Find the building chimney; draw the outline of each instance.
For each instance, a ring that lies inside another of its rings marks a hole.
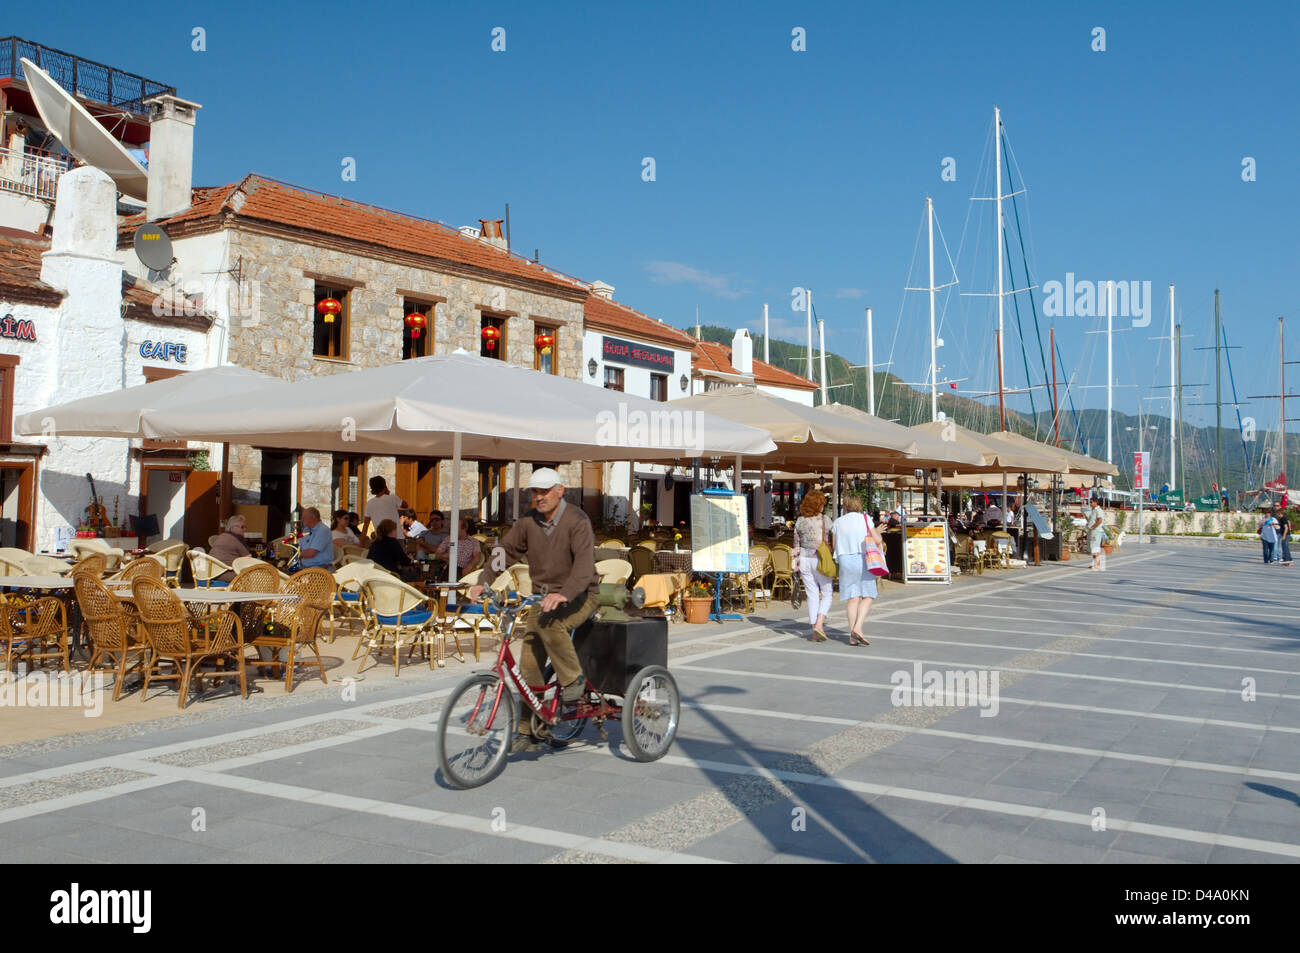
[[[480,220],[479,240],[503,250],[508,250],[508,246],[502,232],[501,226],[504,220]]]
[[[193,134],[199,105],[168,94],[146,100],[150,125],[148,181],[146,214],[149,221],[168,218],[188,209],[192,203]]]
[[[612,300],[615,290],[614,286],[602,281],[594,281],[591,285],[591,293],[607,300]]]
[[[740,374],[753,375],[752,341],[746,328],[741,328],[735,334],[733,338],[731,360],[733,368]]]

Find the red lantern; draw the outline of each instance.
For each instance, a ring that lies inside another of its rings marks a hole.
[[[481,338],[485,343],[486,349],[490,352],[495,350],[497,340],[502,336],[499,328],[490,325],[483,328],[481,332]]]
[[[554,343],[554,336],[549,333],[539,333],[535,338],[535,347],[541,351],[543,355],[549,355],[552,351]]]
[[[337,314],[341,313],[342,309],[342,304],[336,299],[327,297],[317,303],[316,309],[323,317],[324,322],[329,323],[333,323]]]
[[[420,337],[422,329],[426,326],[427,320],[425,315],[419,312],[415,312],[406,315],[405,320],[405,325],[410,331],[412,340]]]

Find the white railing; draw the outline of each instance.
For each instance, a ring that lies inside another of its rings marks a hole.
[[[58,177],[70,167],[66,159],[36,155],[0,146],[0,189],[29,195],[42,199],[54,200]]]

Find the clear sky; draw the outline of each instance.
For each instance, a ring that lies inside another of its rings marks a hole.
[[[26,4],[5,11],[5,31],[158,80],[203,105],[196,136],[196,185],[230,182],[249,172],[458,225],[502,216],[509,201],[514,249],[579,278],[615,284],[617,299],[677,326],[706,322],[760,328],[762,303],[770,303],[775,334],[802,335],[803,317],[790,311],[791,288],[811,287],[832,349],[855,357],[864,353],[863,308],[875,309],[877,358],[909,380],[921,380],[928,366],[926,298],[901,289],[926,283],[924,247],[916,245],[926,195],[931,195],[964,292],[989,292],[995,280],[989,222],[987,167],[993,105],[998,105],[1025,186],[1033,281],[1078,279],[1152,282],[1151,326],[1116,336],[1116,383],[1116,406],[1129,411],[1167,379],[1168,344],[1149,339],[1168,326],[1167,285],[1176,284],[1188,383],[1213,379],[1212,363],[1193,347],[1211,344],[1213,290],[1219,287],[1239,384],[1248,394],[1277,390],[1277,315],[1296,318],[1297,214],[1300,186],[1296,50],[1300,5],[1275,0],[1244,6],[1191,2],[837,4],[742,2],[411,4],[138,3],[128,20],[118,4]],[[971,391],[994,387],[992,298],[953,298],[943,318],[942,370]],[[1106,354],[1096,318],[1058,317],[1055,322],[1067,369],[1080,383],[1103,384]],[[1010,386],[1025,386],[1018,341],[1012,330],[1006,356]],[[1259,404],[1260,427],[1277,425],[1273,402]],[[356,182],[341,180],[343,157],[356,159]],[[1104,406],[1103,390],[1077,393],[1087,406]],[[1300,321],[1293,322],[1291,357],[1300,359]],[[956,181],[941,180],[945,156],[955,159]],[[195,27],[205,29],[206,51],[192,50]],[[1245,157],[1255,159],[1255,181],[1242,181]],[[495,27],[505,29],[505,51],[492,50]],[[804,29],[806,50],[792,50],[794,28]],[[951,280],[941,245],[937,281]],[[654,158],[655,181],[643,180],[644,158]],[[1096,26],[1105,29],[1105,51],[1094,50]]]

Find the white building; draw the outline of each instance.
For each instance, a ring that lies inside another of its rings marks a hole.
[[[61,438],[53,430],[17,441],[12,431],[14,417],[47,406],[115,390],[209,365],[207,338],[212,321],[194,301],[172,315],[155,306],[159,294],[149,285],[124,273],[117,257],[117,193],[111,178],[95,168],[83,167],[60,176],[50,236],[0,227],[0,545],[52,550],[60,533],[72,532],[83,522],[91,497],[87,473],[94,474],[97,494],[110,520],[129,530],[129,517],[140,512],[157,513],[165,535],[184,535],[183,513],[216,512],[216,474],[196,470],[189,454],[204,447],[156,447],[115,439]]]

